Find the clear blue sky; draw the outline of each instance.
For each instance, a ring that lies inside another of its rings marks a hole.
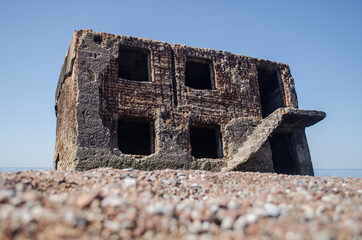
[[[322,110],[328,114],[326,119],[306,130],[313,162],[315,168],[362,168],[362,1],[269,1],[138,1],[70,1],[0,1],[0,82],[0,167],[51,167],[55,142],[55,128],[54,95],[61,67],[74,30],[85,28],[122,35],[145,37],[170,43],[178,43],[198,47],[224,50],[243,55],[268,59],[289,64],[295,81],[300,108]]]

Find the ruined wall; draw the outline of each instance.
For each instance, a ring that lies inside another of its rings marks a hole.
[[[74,36],[65,59],[60,76],[56,94],[56,102],[55,107],[57,120],[56,133],[56,140],[53,164],[53,168],[62,170],[74,168],[74,160],[76,155],[77,135],[77,123],[76,114],[77,108],[78,86],[76,71],[73,67],[77,65],[74,62],[76,54],[75,47],[77,43],[77,38]]]
[[[77,87],[76,83],[72,77],[67,77],[64,82],[63,87],[64,93],[60,95],[58,101],[57,122],[57,126],[56,153],[54,161],[54,169],[69,169],[73,167],[73,163],[72,159],[74,159],[76,151],[76,134],[77,130],[76,117],[76,107]]]
[[[248,58],[237,56],[220,51],[200,49],[177,45],[171,45],[155,42],[146,42],[136,39],[130,41],[120,41],[119,45],[149,49],[150,53],[151,77],[152,81],[146,82],[131,81],[118,78],[117,73],[118,69],[117,58],[111,59],[108,66],[102,74],[100,94],[101,102],[101,115],[104,123],[111,131],[111,144],[113,148],[117,148],[117,121],[120,116],[141,117],[154,119],[157,124],[156,131],[156,152],[164,150],[173,143],[168,141],[173,135],[178,136],[177,145],[187,152],[191,152],[188,133],[190,123],[215,124],[220,125],[222,139],[225,139],[225,125],[232,119],[237,117],[252,118],[260,118],[260,110],[257,85],[255,74],[250,73],[250,62]],[[185,85],[185,65],[187,57],[196,57],[212,61],[215,74],[215,90],[201,90],[191,88]],[[228,158],[228,140],[223,142],[224,152],[224,157]],[[174,59],[175,76],[172,76],[172,55]]]
[[[260,102],[258,78],[258,68],[270,69],[278,72],[283,89],[284,103],[286,107],[298,108],[294,86],[294,82],[287,65],[233,54],[229,52],[195,48],[182,45],[172,45],[162,42],[139,38],[120,36],[88,30],[76,31],[70,48],[72,52],[64,65],[67,70],[64,75],[64,80],[60,80],[57,92],[57,132],[56,157],[58,153],[66,156],[60,160],[62,168],[88,169],[98,167],[132,167],[144,169],[167,168],[180,168],[214,170],[220,170],[253,131],[262,118],[262,110]],[[121,153],[119,146],[119,124],[130,120],[145,121],[151,125],[153,141],[151,154],[143,155]],[[207,158],[196,158],[192,156],[190,129],[194,126],[216,126],[220,131],[219,157],[215,159]],[[211,84],[204,89],[187,86],[187,65],[200,64],[209,64]],[[255,171],[273,171],[270,148],[268,142],[253,159],[254,164],[244,165],[247,169]],[[145,78],[137,81],[128,79],[126,69],[146,65],[142,62],[124,67],[120,59],[135,50],[134,61],[143,61],[143,55],[147,55],[147,73],[135,75],[129,78]]]
[[[298,108],[298,103],[295,88],[294,80],[291,74],[289,66],[287,64],[279,63],[274,62],[262,59],[252,58],[251,59],[252,63],[253,62],[255,67],[261,69],[266,69],[270,70],[275,71],[279,74],[283,87],[283,92],[285,107],[296,108]]]
[[[134,39],[122,38],[116,44],[117,47],[122,46],[141,49],[147,49],[150,53],[150,81],[131,81],[127,79],[122,79],[118,77],[118,64],[117,60],[118,56],[109,60],[109,64],[106,69],[102,72],[100,79],[101,83],[100,90],[100,99],[101,103],[100,114],[103,120],[103,124],[111,130],[111,147],[116,149],[118,145],[117,138],[117,122],[120,117],[134,117],[152,119],[156,123],[163,117],[169,120],[157,125],[155,134],[162,137],[164,131],[168,129],[169,131],[173,129],[172,122],[175,118],[170,116],[173,108],[173,99],[171,69],[171,50],[169,45],[164,43],[138,40]],[[160,139],[156,137],[155,150],[157,153],[162,147],[160,143]]]

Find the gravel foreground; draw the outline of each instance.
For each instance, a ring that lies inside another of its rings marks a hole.
[[[150,239],[299,239],[362,239],[362,178],[309,177],[259,173],[190,171],[178,170],[143,171],[129,169],[118,170],[103,168],[83,172],[69,171],[29,171],[13,173],[0,173],[0,239]]]

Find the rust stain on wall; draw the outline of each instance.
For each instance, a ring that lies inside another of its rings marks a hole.
[[[75,32],[66,57],[59,80],[56,97],[57,132],[54,165],[55,169],[77,169],[82,170],[99,167],[154,169],[168,168],[199,169],[218,171],[242,170],[314,175],[304,129],[326,117],[324,112],[299,110],[293,80],[288,65],[281,63],[238,55],[223,51],[203,49],[140,38],[121,36],[89,30],[81,30]],[[280,136],[282,143],[272,140],[273,135]]]

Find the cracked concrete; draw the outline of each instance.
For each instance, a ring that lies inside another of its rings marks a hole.
[[[75,32],[62,68],[57,88],[55,105],[57,120],[57,128],[54,164],[54,169],[74,169],[83,170],[101,167],[125,168],[129,167],[146,170],[167,168],[182,169],[201,169],[215,171],[228,170],[272,172],[313,175],[313,170],[304,129],[323,119],[326,113],[315,111],[299,110],[294,84],[288,65],[281,63],[238,55],[223,51],[208,49],[203,49],[140,38],[121,36],[89,30],[80,30]],[[129,136],[129,146],[149,143],[152,149],[146,154],[137,152],[125,154],[120,151],[120,136]],[[149,128],[145,127],[144,133],[139,129],[118,129],[120,118],[132,122],[146,122],[150,124]],[[198,157],[192,156],[196,149],[208,149],[217,147],[217,158]],[[190,142],[190,125],[196,125],[203,129],[195,139],[202,139],[197,142]],[[146,134],[150,139],[141,140]],[[132,140],[133,136],[142,136]]]

